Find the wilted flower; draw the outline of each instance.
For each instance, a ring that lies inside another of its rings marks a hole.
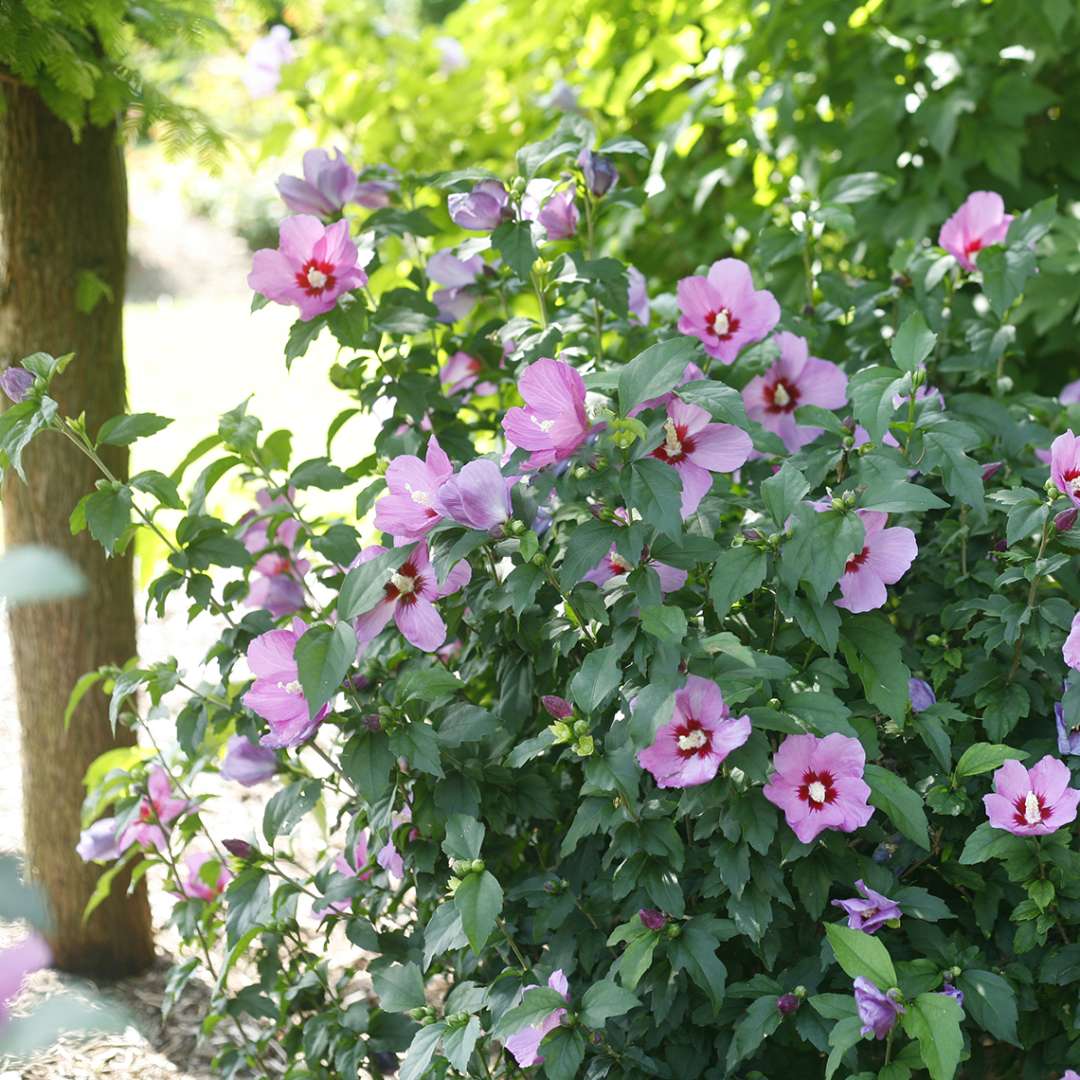
[[[506,1039],[505,1048],[513,1055],[519,1066],[525,1068],[540,1063],[545,1059],[538,1053],[540,1044],[545,1036],[557,1026],[567,1011],[561,1007],[546,1016],[539,1025],[527,1027]],[[562,970],[558,969],[548,978],[548,986],[556,991],[568,1000],[568,982]],[[526,991],[535,987],[529,986]]]
[[[331,156],[325,149],[310,149],[303,156],[303,178],[282,174],[277,181],[277,188],[288,209],[294,213],[314,215],[326,219],[334,217],[354,198],[357,180],[356,174],[339,149]]]
[[[454,193],[448,196],[448,208],[451,219],[460,226],[473,231],[488,232],[493,231],[506,217],[510,216],[509,195],[502,183],[496,179],[479,181],[469,193]]]
[[[579,154],[577,162],[582,169],[586,185],[593,196],[598,198],[604,196],[616,183],[618,179],[618,172],[610,157],[585,148]]]
[[[5,369],[0,375],[0,387],[8,398],[15,404],[21,403],[26,397],[35,382],[35,376],[21,366],[13,365]]]
[[[428,533],[442,518],[436,503],[439,489],[453,474],[453,468],[449,458],[442,449],[436,437],[432,436],[429,441],[424,461],[413,455],[402,455],[390,462],[386,474],[388,492],[375,503],[375,528],[390,534],[398,541],[418,540]]]
[[[273,777],[277,771],[277,756],[273,749],[254,743],[244,735],[234,735],[228,740],[225,758],[220,771],[223,778],[240,784],[246,787],[254,786]]]
[[[788,735],[772,758],[774,771],[763,790],[765,797],[784,812],[787,823],[802,843],[810,843],[821,831],[831,828],[850,833],[868,823],[875,810],[867,803],[871,788],[862,779],[865,766],[865,752],[858,739],[833,732],[822,739],[810,734]]]
[[[921,712],[936,704],[936,695],[928,682],[915,678],[910,678],[908,682],[909,699],[913,712]]]
[[[977,191],[970,194],[958,210],[945,222],[940,231],[938,244],[956,258],[961,267],[971,272],[976,269],[974,259],[982,249],[1002,243],[1006,238],[1013,216],[1005,213],[1003,200],[998,193],[985,191]]]
[[[748,714],[733,719],[716,682],[694,675],[688,675],[685,686],[676,693],[673,716],[670,722],[659,728],[651,746],[639,752],[637,758],[640,765],[652,774],[659,788],[683,788],[706,783],[714,778],[720,765],[731,752],[744,744],[751,734],[751,722]]]
[[[446,480],[439,489],[436,498],[436,508],[443,516],[471,529],[491,531],[505,524],[512,516],[510,491],[517,477],[504,477],[497,463],[489,458],[481,458],[465,464],[460,471]]]
[[[1021,836],[1046,836],[1076,819],[1080,790],[1070,787],[1071,772],[1063,762],[1047,755],[1029,770],[1017,760],[1006,761],[993,775],[994,792],[983,797],[984,806],[991,826]]]
[[[707,353],[727,364],[732,363],[745,345],[762,340],[775,326],[780,316],[780,308],[773,294],[767,290],[755,291],[749,267],[741,260],[727,258],[713,263],[707,275],[686,277],[679,281],[677,289],[678,304],[681,314],[677,328],[683,333],[697,337],[703,344]]]
[[[873,934],[887,923],[901,918],[901,910],[898,903],[870,888],[861,879],[855,881],[855,889],[861,896],[845,900],[833,900],[832,904],[844,910],[848,917],[849,928]]]
[[[541,358],[528,366],[519,376],[518,387],[526,406],[509,408],[501,423],[508,440],[515,446],[530,451],[529,467],[536,469],[566,459],[583,443],[590,429],[585,407],[586,389],[579,373],[568,364],[548,358]]]
[[[84,862],[97,861],[108,861],[118,858],[122,852],[117,833],[117,819],[113,817],[106,817],[95,822],[81,833],[76,852]]]
[[[245,57],[246,67],[242,78],[251,97],[257,99],[269,96],[278,86],[281,76],[281,68],[295,58],[295,49],[291,41],[291,32],[288,27],[280,24],[272,27],[269,32],[250,47]]]
[[[862,549],[849,557],[839,584],[842,596],[835,605],[857,614],[882,607],[888,598],[886,585],[895,583],[908,571],[919,550],[913,531],[905,527],[886,528],[887,514],[879,511],[857,510],[864,527],[864,540]]]
[[[884,1039],[895,1026],[898,1015],[906,1011],[904,1006],[894,996],[895,991],[883,992],[871,981],[861,976],[854,979],[854,994],[859,1018],[862,1022],[861,1033],[865,1036],[871,1035],[878,1040]]]
[[[50,950],[43,938],[36,934],[31,934],[16,945],[0,951],[0,1028],[10,1019],[9,1005],[19,992],[26,976],[49,965],[52,959]]]
[[[630,266],[627,268],[628,286],[628,306],[631,319],[635,320],[643,325],[648,325],[650,321],[650,303],[647,288],[647,279],[636,267]]]
[[[183,895],[190,899],[200,899],[208,902],[213,900],[222,893],[233,875],[226,866],[220,863],[213,854],[205,852],[189,852],[184,859],[187,875],[182,884]],[[203,869],[208,863],[217,865],[217,872],[213,883],[208,883],[203,876]]]
[[[247,279],[251,289],[275,302],[299,307],[301,320],[307,321],[334,308],[340,296],[365,284],[367,280],[357,248],[350,236],[348,222],[343,220],[326,227],[315,216],[302,214],[284,219],[279,226],[279,249],[261,249],[254,254],[252,270]]]

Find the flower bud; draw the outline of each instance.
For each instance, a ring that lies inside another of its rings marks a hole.
[[[682,928],[678,923],[673,922],[666,927],[666,934],[669,939],[676,939],[681,936]]]
[[[480,859],[473,859],[470,865],[470,873],[480,874],[484,872],[486,868],[484,860]]]
[[[1006,394],[1012,391],[1014,387],[1014,381],[1010,376],[1004,375],[996,379],[996,388],[999,394]]]
[[[546,558],[542,552],[536,552],[530,561],[535,566],[541,568],[546,564]]]
[[[591,194],[598,198],[603,197],[614,185],[618,178],[618,173],[611,158],[584,148],[578,156],[578,164],[582,169],[586,185]]]
[[[1072,507],[1055,515],[1054,522],[1055,529],[1059,532],[1066,532],[1072,529],[1080,512],[1077,507]]]
[[[581,757],[587,757],[592,755],[595,750],[595,743],[592,735],[586,735],[579,738],[573,746],[574,753]]]
[[[590,727],[588,721],[582,719],[576,721],[573,726],[573,731],[575,735],[581,736],[589,733]]]
[[[582,466],[576,466],[573,471],[573,477],[578,480],[582,480],[587,478],[589,474],[589,470],[586,466]]]
[[[982,468],[982,480],[985,482],[992,478],[1003,466],[1003,462],[997,461],[989,463]]]
[[[776,999],[776,1006],[778,1011],[785,1016],[791,1015],[797,1012],[802,1003],[799,997],[792,993],[787,993],[780,996]]]
[[[519,197],[524,194],[527,184],[525,178],[518,176],[513,179],[510,186],[510,191],[512,195]]]
[[[1054,498],[1060,497],[1062,494],[1052,479],[1048,478],[1044,484],[1044,490],[1049,498]]]
[[[363,720],[364,726],[367,731],[374,733],[379,732],[382,726],[381,717],[377,714],[367,714]]]
[[[831,509],[838,511],[843,511],[847,508],[844,499],[839,497],[834,497],[831,501]]]
[[[666,916],[660,911],[653,909],[641,909],[638,913],[640,921],[650,930],[658,931],[664,929],[668,921]]]
[[[517,536],[521,536],[527,531],[527,527],[524,522],[515,519],[510,522],[507,527],[511,535]]]
[[[222,846],[231,854],[238,858],[245,860],[250,859],[255,852],[255,850],[251,844],[241,839],[227,839],[222,841]]]
[[[554,695],[545,695],[541,697],[541,702],[545,710],[555,719],[565,719],[573,715],[573,706],[564,698]]]
[[[7,368],[0,375],[0,387],[13,404],[19,404],[24,400],[34,384],[35,376],[23,367],[15,365]]]
[[[856,493],[853,491],[846,491],[842,497],[845,507],[852,508],[856,505],[857,499]]]

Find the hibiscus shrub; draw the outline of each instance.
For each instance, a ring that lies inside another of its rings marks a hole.
[[[1056,237],[1053,201],[1008,214],[996,194],[974,193],[939,233],[900,244],[887,281],[861,271],[853,235],[887,181],[873,174],[838,176],[785,222],[786,248],[752,244],[672,283],[647,282],[608,251],[647,208],[636,144],[623,138],[595,150],[588,126],[576,120],[518,154],[519,176],[392,177],[319,152],[280,187],[288,207],[278,249],[257,252],[250,281],[257,298],[301,309],[284,350],[302,399],[304,351],[326,331],[341,345],[332,380],[352,400],[328,429],[325,457],[293,463],[288,431],[265,432],[242,404],[169,475],[104,476],[71,517],[113,553],[150,528],[170,552],[148,603],[214,619],[220,634],[196,672],[163,657],[87,676],[75,696],[108,688],[114,721],[141,727],[165,705],[175,718],[176,741],[112,755],[89,778],[83,857],[161,869],[178,899],[172,919],[190,950],[170,981],[170,1000],[201,970],[214,988],[209,1028],[228,1022],[237,1041],[219,1060],[223,1076],[284,1071],[291,1077],[694,1077],[1057,1077],[1078,1060],[1080,876],[1070,758],[1080,750],[1079,642],[1065,639],[1079,606],[1080,453],[1063,404],[1028,392],[1010,320]],[[111,419],[95,432],[59,413],[48,389],[67,363],[39,353],[8,373],[0,445],[14,469],[29,438],[62,432],[85,453],[152,434],[167,421],[145,413]],[[266,802],[258,836],[208,830],[201,810],[226,783],[250,785]],[[380,409],[374,452],[360,461],[333,461],[334,436],[356,413]],[[213,514],[213,489],[226,476],[245,482],[258,504],[234,523]],[[783,311],[768,287],[772,264],[804,267],[806,306]],[[820,273],[814,250],[850,244],[849,274]]]

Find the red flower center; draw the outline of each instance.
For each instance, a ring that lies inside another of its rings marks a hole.
[[[798,797],[806,803],[811,811],[819,811],[836,800],[838,793],[833,775],[828,771],[817,772],[812,770],[807,770],[803,775],[801,784],[798,790]]]
[[[723,307],[716,311],[709,311],[704,318],[709,333],[721,341],[726,341],[739,329],[740,321],[732,315],[730,309]]]
[[[309,296],[318,296],[328,289],[332,289],[336,281],[333,265],[323,260],[309,259],[296,274],[295,279],[298,285]]]
[[[857,573],[869,556],[870,550],[868,546],[864,546],[860,552],[851,556],[848,560],[845,566],[845,573]]]
[[[418,574],[414,565],[410,562],[406,562],[398,571],[394,573],[385,587],[386,599],[408,605],[414,604],[417,598],[417,594],[421,592],[425,584],[424,578]]]
[[[1032,791],[1023,796],[1018,796],[1014,801],[1014,823],[1022,827],[1030,827],[1040,824],[1052,815],[1053,807],[1047,806],[1043,794]]]
[[[265,564],[266,570],[264,571],[267,576],[276,576],[290,573],[292,569],[291,559],[287,556],[277,555],[270,555]]]
[[[972,255],[980,251],[983,247],[983,243],[981,239],[972,239],[965,244],[964,251],[965,255],[970,257]]]
[[[675,727],[673,732],[678,752],[681,758],[685,760],[696,756],[701,757],[708,755],[711,748],[711,739],[709,734],[695,718],[689,717],[685,723]]]
[[[1074,466],[1062,473],[1062,478],[1066,485],[1068,491],[1077,492],[1080,487],[1080,467]]]
[[[770,413],[792,413],[799,403],[800,391],[798,387],[779,378],[775,383],[765,388],[764,395],[766,402],[766,411]]]
[[[660,460],[673,465],[681,461],[694,451],[696,445],[693,436],[687,435],[685,425],[676,424],[669,419],[664,425],[666,434],[665,442],[653,451],[652,455]]]
[[[157,817],[155,809],[149,800],[144,798],[140,804],[139,817],[140,822],[147,823],[147,822],[156,821]]]

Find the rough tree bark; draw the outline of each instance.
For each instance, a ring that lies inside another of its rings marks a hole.
[[[125,729],[112,737],[101,690],[88,693],[65,734],[63,716],[70,690],[80,675],[105,663],[123,663],[136,652],[131,557],[108,559],[86,533],[72,538],[67,519],[78,497],[93,489],[97,470],[69,443],[57,436],[39,437],[24,458],[29,484],[10,477],[3,496],[6,545],[41,542],[62,550],[82,568],[90,584],[87,594],[72,600],[17,608],[10,616],[22,740],[25,840],[32,876],[46,891],[55,925],[49,936],[58,968],[112,978],[142,970],[153,961],[153,943],[145,885],[126,897],[127,876],[115,880],[110,897],[84,926],[81,916],[102,868],[83,864],[76,854],[85,769],[101,752],[134,741]],[[123,154],[115,127],[86,129],[79,143],[32,90],[0,82],[4,108],[0,113],[0,366],[9,364],[34,351],[78,355],[53,388],[64,414],[76,416],[85,411],[90,430],[125,408],[122,344],[122,305],[126,272],[127,200]],[[112,289],[112,301],[103,298],[88,314],[76,310],[76,286],[81,272],[93,272]],[[127,452],[116,448],[104,456],[115,474],[126,477]]]

